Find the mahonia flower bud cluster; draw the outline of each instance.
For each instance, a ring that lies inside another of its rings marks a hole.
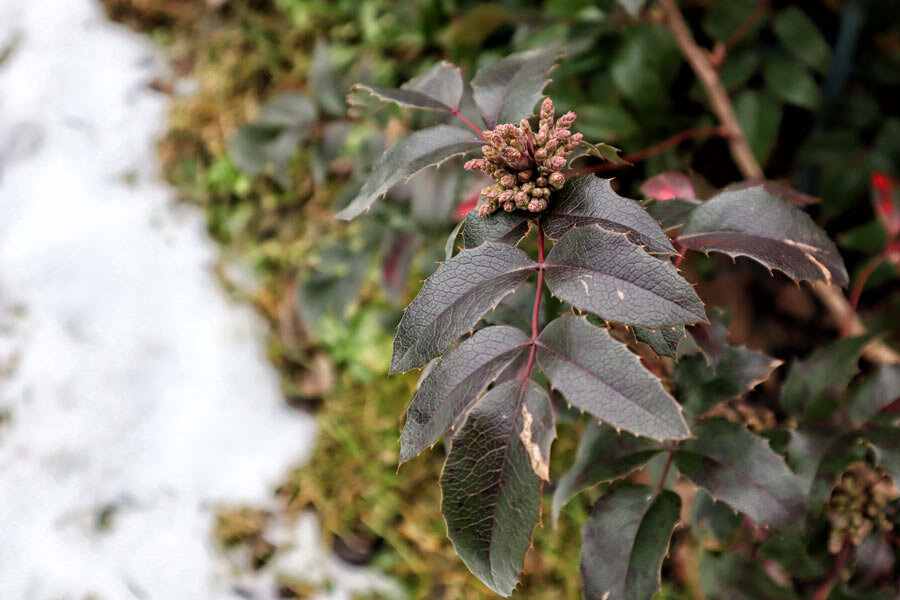
[[[839,553],[845,537],[855,546],[859,546],[867,536],[875,530],[887,531],[893,528],[885,513],[885,509],[888,503],[898,498],[900,493],[889,478],[862,463],[853,464],[843,475],[828,503],[827,512],[832,527],[828,544],[829,550],[833,553]]]
[[[716,405],[703,416],[710,417],[720,417],[732,422],[743,425],[752,432],[759,433],[772,429],[776,424],[774,413],[766,407],[741,400],[730,400]]]
[[[561,189],[565,183],[565,176],[562,172],[567,157],[581,142],[582,134],[569,132],[576,117],[574,112],[567,112],[554,121],[555,111],[552,100],[548,98],[542,102],[538,130],[535,134],[528,119],[523,119],[518,126],[513,124],[502,124],[491,130],[484,131],[483,135],[490,144],[482,147],[484,158],[473,159],[464,164],[464,169],[482,171],[497,182],[482,189],[481,195],[484,200],[479,209],[479,215],[485,216],[494,212],[501,207],[508,212],[518,209],[540,212],[546,209],[551,191]]]

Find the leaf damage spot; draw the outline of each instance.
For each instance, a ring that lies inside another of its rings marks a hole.
[[[544,457],[539,444],[532,439],[532,431],[533,417],[527,407],[523,404],[521,408],[523,416],[523,425],[519,435],[521,441],[528,455],[532,469],[541,480],[548,482],[550,481],[548,460]]]
[[[625,298],[625,293],[623,290],[619,289],[616,290],[617,295],[620,300],[624,300]]]

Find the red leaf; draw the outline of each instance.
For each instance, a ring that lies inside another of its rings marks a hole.
[[[684,174],[677,172],[665,172],[650,178],[641,186],[641,192],[646,196],[658,201],[665,201],[675,199],[695,199],[696,197],[691,180]]]
[[[873,202],[875,211],[887,230],[889,238],[893,238],[900,234],[900,206],[898,206],[897,182],[879,171],[871,175],[871,182],[873,189]]]

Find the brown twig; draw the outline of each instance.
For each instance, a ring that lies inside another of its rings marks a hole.
[[[728,133],[729,146],[732,158],[745,179],[764,179],[764,172],[752,152],[736,118],[731,101],[707,52],[697,44],[685,21],[675,0],[659,0],[668,26],[687,60],[705,89],[712,109]],[[847,322],[849,335],[859,335],[865,333],[865,327],[840,289],[820,283],[813,286],[814,291],[840,328]],[[895,363],[900,364],[900,354],[879,340],[874,340],[862,351],[868,360],[878,364]]]
[[[871,259],[866,265],[858,277],[851,291],[850,302],[850,309],[855,315],[862,292],[868,279],[875,270],[886,258],[885,253],[882,252]],[[846,337],[850,329],[850,322],[848,321],[842,325],[841,332],[841,337]]]
[[[728,132],[722,127],[703,127],[689,129],[678,133],[654,145],[639,151],[623,156],[622,160],[628,163],[638,162],[656,155],[689,139],[700,137],[711,137],[715,136],[728,137]],[[582,175],[607,171],[630,166],[630,164],[604,162],[598,164],[567,172],[567,178]]]
[[[753,12],[749,15],[726,41],[716,43],[710,58],[711,63],[716,70],[720,70],[722,65],[728,54],[740,41],[748,32],[751,28],[765,13],[769,7],[769,0],[759,0]]]
[[[846,563],[851,547],[851,542],[849,536],[845,536],[844,540],[837,558],[826,578],[810,599],[813,600],[826,600],[835,584],[839,581],[841,571]]]

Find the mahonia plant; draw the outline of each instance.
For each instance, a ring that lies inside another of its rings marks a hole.
[[[459,118],[460,126],[442,123],[413,132],[388,149],[355,198],[338,216],[347,219],[363,213],[396,182],[456,155],[481,152],[464,165],[492,179],[462,225],[462,250],[454,253],[459,227],[448,241],[448,257],[426,281],[401,318],[393,345],[391,374],[428,366],[409,405],[400,440],[400,465],[447,437],[448,453],[440,481],[447,534],[466,566],[492,590],[506,597],[517,587],[534,528],[541,520],[542,486],[553,479],[553,522],[569,499],[598,483],[607,483],[584,526],[581,571],[587,600],[650,599],[660,588],[660,569],[681,512],[682,497],[667,484],[671,466],[706,494],[693,507],[700,515],[724,505],[731,520],[737,512],[772,539],[799,532],[807,515],[832,514],[839,540],[859,538],[861,531],[889,527],[884,518],[864,526],[850,511],[883,505],[892,495],[868,484],[877,500],[860,502],[849,492],[828,497],[843,468],[860,459],[857,449],[841,467],[833,454],[864,441],[881,457],[895,457],[897,428],[866,424],[900,392],[900,375],[887,370],[860,391],[844,430],[802,425],[777,446],[773,415],[734,402],[778,368],[782,362],[749,349],[727,346],[725,325],[679,273],[680,255],[666,231],[681,230],[676,240],[681,248],[750,258],[795,280],[845,286],[849,278],[837,248],[800,208],[809,198],[771,181],[742,182],[700,202],[683,174],[663,174],[645,183],[650,209],[615,192],[608,180],[569,167],[576,155],[615,159],[608,146],[589,144],[571,130],[577,117],[570,111],[555,119],[553,102],[542,95],[560,48],[553,45],[518,53],[484,66],[471,81],[471,98],[458,68],[444,61],[397,89],[356,85],[349,101],[358,105],[376,99]],[[868,338],[848,338],[792,368],[782,396],[787,412],[800,421],[855,374],[855,360]],[[556,434],[551,390],[591,418],[571,467],[565,474],[550,473],[550,450]],[[611,330],[611,324],[625,325],[660,357],[679,359],[672,381],[662,382]],[[657,486],[625,479],[657,457],[663,472]],[[871,461],[896,476],[899,462],[881,458]],[[558,299],[561,310],[548,311],[547,292]]]

